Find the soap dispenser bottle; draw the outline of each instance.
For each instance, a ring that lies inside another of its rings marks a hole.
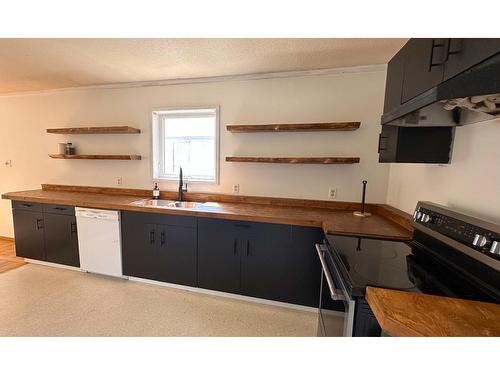
[[[152,194],[152,199],[158,200],[160,197],[160,190],[158,186],[158,183],[155,183],[154,188]]]

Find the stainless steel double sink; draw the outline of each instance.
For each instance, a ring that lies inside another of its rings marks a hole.
[[[142,207],[148,207],[171,208],[183,208],[190,209],[199,207],[204,205],[206,203],[194,202],[178,201],[155,199],[142,199],[130,203]]]

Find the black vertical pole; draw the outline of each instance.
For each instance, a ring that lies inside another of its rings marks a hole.
[[[362,203],[361,213],[364,213],[365,211],[365,199],[366,189],[367,181],[365,180],[362,181],[363,186],[362,195],[362,200],[361,205]]]

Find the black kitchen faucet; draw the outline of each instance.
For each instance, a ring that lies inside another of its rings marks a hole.
[[[178,201],[183,201],[183,193],[186,192],[187,192],[187,187],[185,188],[183,188],[183,176],[182,167],[180,167],[179,180],[178,197]]]

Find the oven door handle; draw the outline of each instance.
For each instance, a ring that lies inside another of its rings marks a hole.
[[[341,290],[336,287],[327,265],[324,256],[325,251],[326,253],[325,245],[321,244],[316,244],[315,246],[322,266],[323,272],[325,276],[329,289],[332,300],[346,300],[346,299]]]

